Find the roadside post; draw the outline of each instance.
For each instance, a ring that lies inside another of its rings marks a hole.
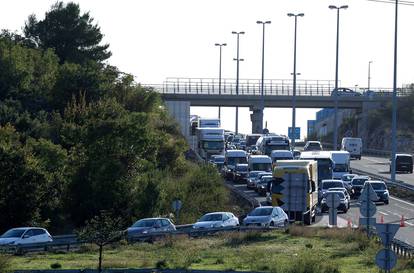
[[[394,237],[400,227],[400,224],[382,224],[378,223],[376,226],[377,234],[380,238],[383,245],[384,245],[384,249],[381,250],[376,254],[376,265],[387,272],[389,272],[396,265],[397,261],[397,257],[395,253],[391,249],[391,244]]]
[[[337,208],[340,204],[340,198],[337,193],[332,192],[330,193],[328,192],[326,196],[326,201],[329,208],[329,225],[332,226],[337,226]]]
[[[179,222],[179,213],[181,209],[182,205],[182,204],[181,200],[177,199],[172,202],[172,208],[176,217],[176,224],[180,223]]]
[[[374,226],[376,223],[376,219],[372,217],[375,215],[376,211],[376,206],[374,202],[372,201],[376,201],[379,199],[377,195],[373,189],[371,184],[366,182],[360,196],[358,200],[360,203],[360,212],[363,217],[360,217],[360,225],[366,226],[367,231],[367,235],[369,238],[370,234],[370,227]]]

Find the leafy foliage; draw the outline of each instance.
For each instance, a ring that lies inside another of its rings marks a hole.
[[[57,2],[47,14],[44,20],[38,21],[32,15],[26,24],[25,37],[6,31],[0,32],[0,215],[0,232],[11,227],[26,225],[47,226],[53,232],[69,232],[83,225],[103,210],[109,211],[125,220],[123,224],[127,225],[139,218],[170,214],[172,198],[180,198],[184,204],[181,220],[191,221],[208,210],[224,208],[227,194],[215,169],[210,167],[191,164],[184,159],[184,153],[188,147],[176,124],[168,114],[158,94],[153,90],[135,83],[132,76],[121,72],[115,67],[101,62],[110,56],[106,46],[99,46],[102,36],[98,26],[94,25],[88,13],[81,15],[77,4]]]
[[[81,64],[91,60],[97,62],[101,62],[109,58],[111,54],[108,50],[109,44],[99,45],[102,40],[103,36],[98,25],[93,24],[93,19],[88,12],[81,14],[79,5],[72,2],[67,3],[66,5],[62,2],[57,2],[52,7],[50,11],[46,12],[44,20],[38,21],[34,14],[28,17],[24,30],[26,37],[32,38],[38,42],[39,46],[45,49],[50,48],[54,49],[62,64],[66,62]]]

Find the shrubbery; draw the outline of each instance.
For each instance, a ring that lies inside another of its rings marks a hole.
[[[171,202],[178,197],[183,203],[181,222],[193,221],[205,212],[223,208],[227,197],[221,179],[214,168],[207,166],[199,166],[184,160],[184,153],[188,148],[175,122],[171,119],[158,94],[152,90],[135,83],[132,76],[120,72],[117,68],[102,62],[110,55],[107,45],[99,46],[102,34],[97,26],[87,22],[94,35],[91,45],[71,45],[74,49],[66,52],[56,48],[60,45],[59,37],[75,33],[65,28],[66,20],[73,22],[82,21],[78,5],[72,3],[64,4],[57,2],[44,20],[29,18],[25,31],[27,38],[4,30],[0,35],[0,127],[0,232],[12,227],[26,225],[47,225],[53,231],[68,232],[80,226],[104,209],[122,218],[127,226],[138,218],[165,215],[171,212]],[[63,27],[47,30],[47,20],[59,20],[53,23]],[[82,36],[79,41],[85,41],[85,34],[80,30]],[[94,49],[87,53],[84,46]],[[45,37],[43,33],[51,33],[50,37]],[[28,42],[29,38],[38,43]],[[62,14],[58,18],[52,14]],[[45,40],[52,37],[53,41]]]

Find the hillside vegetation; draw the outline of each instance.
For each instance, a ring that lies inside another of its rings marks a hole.
[[[138,218],[162,215],[168,215],[171,211],[171,202],[177,198],[183,200],[182,221],[192,221],[202,213],[225,206],[227,195],[220,178],[214,168],[207,166],[199,166],[185,160],[184,156],[187,146],[176,124],[170,117],[157,93],[136,83],[131,75],[122,72],[107,62],[110,55],[109,45],[99,45],[103,36],[88,13],[81,14],[78,4],[57,2],[41,21],[34,16],[29,16],[22,35],[3,30],[0,37],[0,234],[10,227],[33,225],[48,227],[53,232],[71,232],[104,209],[122,218],[126,227]]]
[[[142,243],[131,245],[120,244],[114,245],[105,253],[104,268],[134,268],[183,269],[226,270],[284,273],[375,273],[379,272],[375,264],[375,255],[382,246],[372,240],[368,240],[365,233],[357,230],[298,227],[290,227],[288,232],[280,231],[267,232],[227,233],[218,236],[196,239],[190,239],[186,236],[169,238],[153,243],[155,244]],[[15,257],[10,261],[11,269],[45,269],[50,268],[52,264],[58,264],[63,269],[78,268],[94,268],[96,264],[96,250],[86,244],[79,252],[71,253],[39,254],[20,257]],[[398,262],[395,272],[408,273],[414,270],[413,262],[402,258]]]

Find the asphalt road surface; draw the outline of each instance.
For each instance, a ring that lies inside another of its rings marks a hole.
[[[351,160],[350,167],[380,176],[386,178],[390,179],[391,177],[389,170],[389,158],[374,157],[368,156],[364,156],[359,160]],[[412,185],[414,185],[414,174],[408,173],[397,173],[396,179]]]
[[[390,197],[390,203],[387,205],[377,203],[377,211],[374,217],[376,218],[378,223],[382,221],[385,223],[393,222],[394,223],[400,223],[401,218],[404,217],[404,219],[414,218],[414,204],[392,197]],[[360,215],[359,210],[359,203],[355,200],[351,200],[351,207],[347,213],[338,213],[338,218],[337,222],[339,227],[345,227],[350,224],[356,228],[359,224],[359,219]],[[396,238],[409,244],[414,245],[414,220],[405,221],[406,227],[401,227],[397,233]],[[234,183],[233,185],[240,190],[241,190],[246,194],[258,200],[262,205],[266,205],[266,198],[258,195],[255,191],[247,188],[246,184],[240,184]],[[328,226],[328,213],[317,215],[317,220],[315,226]]]

